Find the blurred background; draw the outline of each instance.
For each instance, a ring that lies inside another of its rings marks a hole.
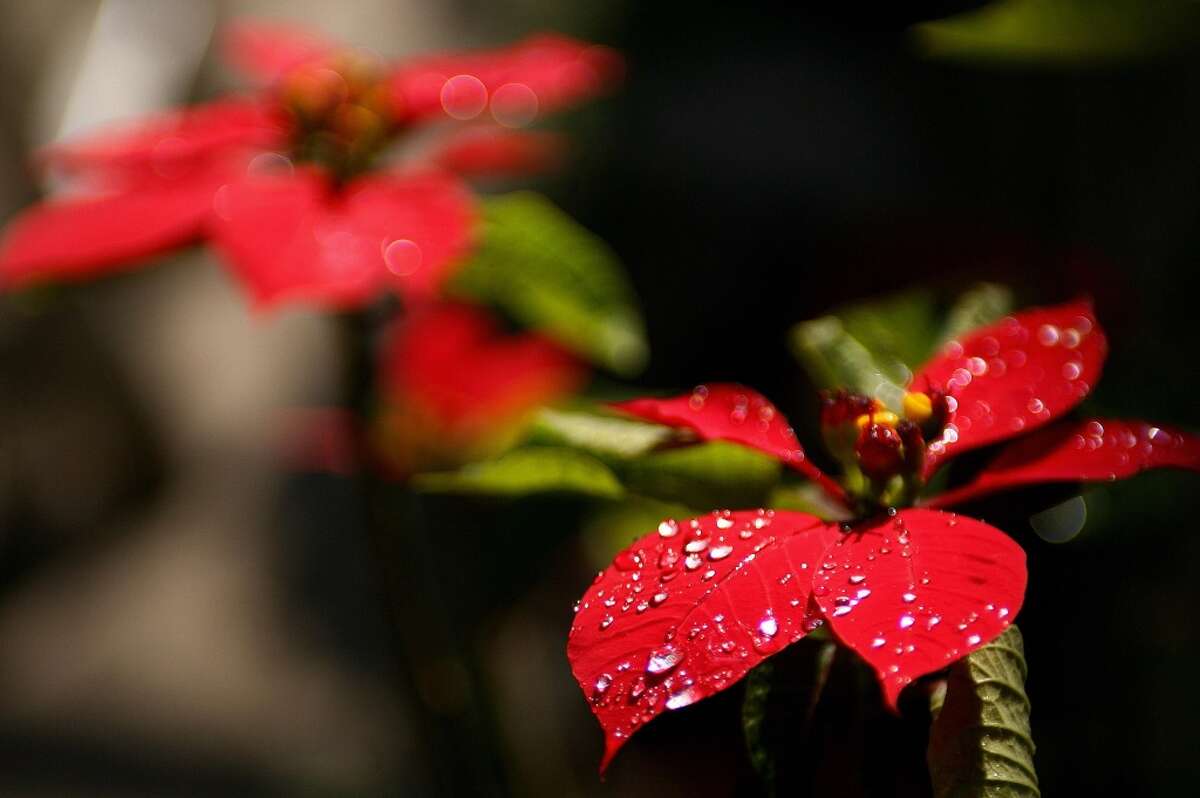
[[[787,329],[840,303],[918,285],[950,293],[983,279],[1012,284],[1023,305],[1093,295],[1113,348],[1094,408],[1197,428],[1200,211],[1200,57],[1196,2],[925,2],[882,15],[867,3],[816,12],[781,2],[663,4],[608,1],[319,0],[2,0],[0,17],[0,220],[40,194],[28,153],[39,145],[113,119],[211,96],[236,84],[211,51],[221,22],[245,15],[293,20],[389,56],[503,43],[548,28],[618,47],[630,61],[626,86],[567,119],[575,150],[565,169],[537,186],[616,249],[630,272],[648,320],[652,357],[638,387],[682,390],[704,380],[737,379],[771,395],[812,441],[813,391],[787,349]],[[354,482],[281,467],[277,443],[290,421],[280,408],[327,405],[338,398],[338,352],[331,320],[298,311],[256,317],[211,257],[198,251],[76,291],[0,299],[0,795],[755,795],[741,743],[736,690],[655,722],[621,754],[604,783],[595,776],[602,739],[563,655],[571,607],[596,568],[579,533],[586,508],[560,497],[510,504],[441,497],[402,501],[398,523],[420,523],[427,546],[413,554],[405,630],[395,635],[362,529],[361,497]],[[1049,543],[1030,531],[1028,508],[994,508],[1030,554],[1031,586],[1023,616],[1039,774],[1047,796],[1074,788],[1093,795],[1167,794],[1200,778],[1194,727],[1200,708],[1200,493],[1188,477],[1167,473],[1086,491],[1088,522],[1070,544]],[[859,775],[821,793],[857,795],[879,769],[920,767],[920,740],[910,750],[856,753]],[[926,21],[979,7],[995,16],[957,26]]]

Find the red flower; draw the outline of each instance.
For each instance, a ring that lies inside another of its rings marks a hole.
[[[904,418],[872,401],[843,392],[826,396],[822,419],[826,442],[845,467],[845,490],[807,461],[788,423],[765,398],[739,385],[709,385],[677,399],[638,399],[617,406],[641,418],[690,430],[697,438],[730,440],[759,449],[810,476],[862,521],[838,524],[793,511],[723,511],[681,523],[670,519],[623,551],[592,585],[579,604],[567,651],[575,674],[607,735],[604,767],[630,734],[662,711],[684,706],[730,686],[758,662],[823,624],[874,667],[890,707],[911,680],[940,669],[998,636],[1020,610],[1026,582],[1025,554],[1008,536],[981,521],[935,509],[895,509],[914,501],[934,470],[961,452],[1016,437],[973,482],[924,502],[940,508],[996,490],[1042,481],[1106,480],[1163,465],[1200,471],[1200,436],[1150,424],[1096,419],[1040,428],[1076,407],[1098,379],[1107,344],[1088,303],[1081,302],[1018,314],[956,340],[916,373],[902,406]]]
[[[532,410],[578,388],[587,372],[573,356],[551,340],[535,334],[505,336],[498,333],[492,318],[475,307],[456,304],[441,304],[422,307],[387,330],[380,363],[382,409],[377,441],[383,459],[400,477],[420,470],[461,464],[503,448]]]
[[[546,112],[595,93],[619,73],[620,59],[612,52],[559,36],[539,36],[499,51],[426,57],[385,67],[308,34],[280,28],[242,26],[227,39],[232,60],[266,86],[249,99],[227,99],[160,115],[75,143],[48,148],[41,160],[71,178],[71,190],[28,209],[11,222],[0,241],[0,283],[10,287],[47,279],[79,279],[130,266],[135,261],[205,238],[214,241],[257,303],[267,304],[296,299],[336,307],[359,306],[389,288],[409,299],[429,299],[469,247],[476,214],[470,190],[454,175],[527,170],[544,165],[558,152],[558,140],[543,134],[482,126],[435,141],[432,149],[382,169],[378,161],[408,132],[439,120],[481,118],[485,110],[502,126],[519,126]]]

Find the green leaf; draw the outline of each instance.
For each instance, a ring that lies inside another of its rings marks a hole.
[[[768,500],[768,506],[777,509],[809,513],[828,521],[852,520],[852,512],[834,500],[814,482],[803,482],[782,484],[776,487]]]
[[[838,308],[828,315],[796,325],[792,331],[791,340],[794,353],[819,387],[828,388],[846,387],[881,400],[892,409],[898,409],[913,367],[924,361],[933,347],[937,330],[935,301],[927,291],[909,291]]]
[[[752,507],[765,506],[771,491],[779,482],[781,471],[780,463],[767,455],[734,443],[716,441],[669,449],[648,454],[628,462],[621,471],[624,483],[629,491],[643,495],[706,510],[728,507]]]
[[[668,427],[612,416],[545,408],[538,413],[531,428],[529,442],[565,446],[583,450],[605,461],[626,460],[648,453],[676,437],[676,431]]]
[[[550,447],[529,447],[512,450],[496,459],[468,465],[457,471],[422,474],[413,481],[416,488],[429,492],[476,494],[504,497],[517,497],[536,493],[563,492],[608,499],[622,499],[624,490],[617,478],[605,464],[588,454],[570,449]]]
[[[803,747],[809,734],[815,709],[828,680],[837,645],[822,635],[811,634],[774,657],[756,666],[747,676],[742,709],[743,734],[750,760],[770,796],[777,795],[777,756],[794,756],[793,748]]]
[[[832,314],[839,317],[848,333],[861,342],[894,381],[904,383],[910,375],[911,370],[926,360],[934,347],[937,330],[937,309],[933,292],[921,290],[912,290],[885,296],[864,302],[855,303],[836,310]]]
[[[941,58],[998,63],[1035,63],[1068,65],[1113,62],[1155,55],[1195,41],[1200,30],[1200,6],[1186,0],[1006,0],[941,20],[920,24],[913,29],[917,47],[928,55]]]
[[[973,329],[994,322],[1012,311],[1014,301],[1011,289],[998,284],[980,283],[959,296],[947,315],[937,342],[945,343]]]
[[[632,288],[614,254],[605,244],[540,195],[530,192],[518,192],[484,200],[484,221],[481,242],[471,259],[457,272],[452,290],[475,300],[494,303],[523,323],[542,330],[578,353],[625,376],[642,369],[648,354],[643,324]]]
[[[1040,795],[1033,759],[1035,749],[1030,730],[1030,704],[1024,689],[1026,674],[1022,637],[1016,626],[1011,626],[999,637],[951,666],[942,702],[936,693],[931,707],[935,717],[931,730],[927,758],[936,798],[973,798],[980,795],[995,798],[1027,798]]]

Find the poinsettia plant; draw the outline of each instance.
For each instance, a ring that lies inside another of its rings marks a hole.
[[[578,602],[567,649],[573,671],[606,735],[602,770],[636,730],[663,712],[679,709],[733,686],[758,664],[808,635],[827,634],[868,663],[877,677],[884,703],[896,711],[903,689],[973,657],[1019,652],[1019,638],[994,648],[1021,610],[1027,578],[1024,550],[1007,535],[984,521],[946,509],[997,491],[1046,482],[1107,481],[1161,466],[1200,470],[1200,436],[1163,425],[1107,418],[1066,419],[1096,385],[1107,350],[1106,338],[1088,301],[1025,311],[958,335],[913,374],[902,392],[868,396],[849,390],[829,391],[822,396],[820,427],[827,451],[841,466],[836,479],[811,463],[787,420],[768,399],[743,385],[711,384],[677,397],[636,399],[615,405],[625,414],[676,430],[676,443],[724,440],[765,453],[820,488],[828,510],[820,514],[771,509],[719,510],[690,519],[667,519],[619,553]],[[993,446],[995,453],[969,481],[938,494],[933,478],[960,454]],[[981,777],[1037,788],[1031,762],[1015,758]],[[952,691],[972,688],[951,678],[945,706],[961,704]]]
[[[389,291],[411,302],[433,299],[475,243],[479,204],[462,177],[506,171],[524,172],[545,166],[560,147],[556,136],[518,129],[549,112],[597,93],[619,76],[622,61],[613,51],[558,35],[541,35],[498,50],[426,56],[388,65],[307,32],[270,25],[241,24],[225,37],[230,60],[259,84],[249,96],[231,96],[129,123],[78,141],[53,145],[43,152],[39,162],[66,178],[67,189],[17,215],[0,239],[0,283],[8,287],[49,280],[79,280],[134,265],[149,257],[202,239],[212,241],[257,305],[298,302],[334,309],[358,308]],[[419,147],[415,143],[425,130],[435,135]]]

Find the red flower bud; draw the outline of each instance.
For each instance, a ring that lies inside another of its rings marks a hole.
[[[905,472],[909,474],[919,475],[923,472],[925,460],[925,441],[920,427],[914,422],[907,420],[902,420],[896,426],[896,430],[903,444],[903,456]]]
[[[905,463],[902,439],[896,428],[887,424],[870,423],[863,428],[855,445],[855,451],[861,471],[874,481],[881,482],[886,481],[904,470]]]

